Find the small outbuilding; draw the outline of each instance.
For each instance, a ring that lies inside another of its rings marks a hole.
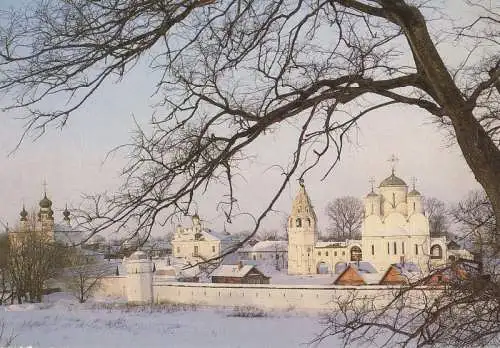
[[[346,263],[342,265],[343,269],[336,279],[333,284],[336,285],[348,285],[355,286],[375,284],[378,283],[379,277],[380,277],[371,263],[365,261],[356,262]]]
[[[266,276],[261,272],[253,265],[244,265],[240,263],[236,265],[222,265],[215,270],[212,274],[212,283],[222,283],[245,284],[269,284],[271,278]]]
[[[413,281],[418,279],[421,274],[420,268],[416,264],[412,263],[398,263],[396,264],[392,264],[387,270],[382,277],[380,281],[380,285],[406,285]]]
[[[468,279],[475,278],[479,277],[481,273],[480,267],[480,263],[474,261],[462,259],[451,263],[451,264],[432,271],[430,276],[425,280],[426,285],[443,285],[451,283],[458,282],[467,281]]]

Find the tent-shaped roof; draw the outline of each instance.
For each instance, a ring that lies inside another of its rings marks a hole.
[[[361,285],[378,284],[380,277],[380,275],[375,269],[371,263],[364,261],[359,262],[353,262],[345,264],[345,268],[343,270],[336,279],[333,284],[338,285]]]
[[[406,284],[410,283],[412,280],[416,280],[421,274],[420,268],[416,264],[412,263],[399,263],[395,264],[392,264],[387,270],[382,277],[379,283],[383,285]]]
[[[222,265],[217,268],[211,275],[217,277],[232,277],[241,278],[246,276],[250,271],[254,270],[263,275],[254,265],[248,265],[238,264],[236,265]]]

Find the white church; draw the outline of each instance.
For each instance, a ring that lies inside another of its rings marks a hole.
[[[301,181],[299,191],[293,203],[291,214],[288,220],[289,239],[288,250],[288,273],[295,275],[301,274],[336,273],[343,269],[345,264],[350,262],[365,261],[369,262],[377,272],[383,272],[396,263],[411,263],[416,265],[424,272],[428,271],[431,267],[441,265],[454,258],[465,258],[472,259],[472,255],[466,250],[448,250],[446,237],[431,238],[429,231],[429,223],[423,208],[422,195],[414,188],[408,193],[408,185],[396,175],[393,168],[392,174],[380,183],[377,190],[372,189],[364,199],[365,214],[362,226],[361,240],[347,240],[343,242],[318,242],[317,218],[310,199],[306,191],[305,185]]]

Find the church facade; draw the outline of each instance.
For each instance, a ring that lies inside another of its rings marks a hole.
[[[376,193],[373,187],[364,200],[364,218],[362,226],[361,240],[347,240],[343,242],[318,242],[317,218],[311,201],[302,182],[297,195],[292,205],[292,209],[288,221],[289,238],[288,253],[288,274],[295,274],[339,273],[347,262],[368,261],[379,272],[385,272],[392,264],[403,263],[411,263],[417,265],[424,273],[431,267],[440,265],[455,257],[473,258],[471,254],[465,250],[448,250],[446,237],[431,238],[429,231],[429,222],[424,212],[422,195],[414,188],[410,191],[403,180],[396,176],[393,169],[392,174],[381,182]]]
[[[45,192],[43,197],[39,203],[39,209],[35,216],[30,216],[24,205],[20,213],[19,223],[17,228],[9,232],[9,239],[14,243],[21,240],[28,233],[38,233],[46,238],[47,242],[55,242],[69,246],[74,245],[79,245],[84,238],[83,234],[79,231],[73,228],[71,224],[70,213],[66,206],[62,213],[62,221],[55,223],[54,213],[52,206],[52,201],[48,198]]]
[[[223,255],[238,243],[239,240],[227,233],[219,233],[203,227],[197,214],[192,217],[192,227],[186,227],[178,225],[172,241],[173,257],[183,259],[189,263],[197,263],[213,259]]]

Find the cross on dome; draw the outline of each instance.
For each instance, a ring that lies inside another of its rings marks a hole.
[[[413,177],[411,178],[412,182],[413,190],[415,190],[417,180],[416,177]]]
[[[395,167],[397,162],[399,162],[399,158],[397,158],[393,153],[392,156],[388,159],[389,160],[387,161],[392,163],[392,173],[394,176],[395,171]]]
[[[371,191],[374,192],[375,177],[374,179],[374,177],[370,177],[369,182],[371,185]]]
[[[47,191],[47,183],[45,179],[44,179],[42,184],[44,192],[45,195]]]

